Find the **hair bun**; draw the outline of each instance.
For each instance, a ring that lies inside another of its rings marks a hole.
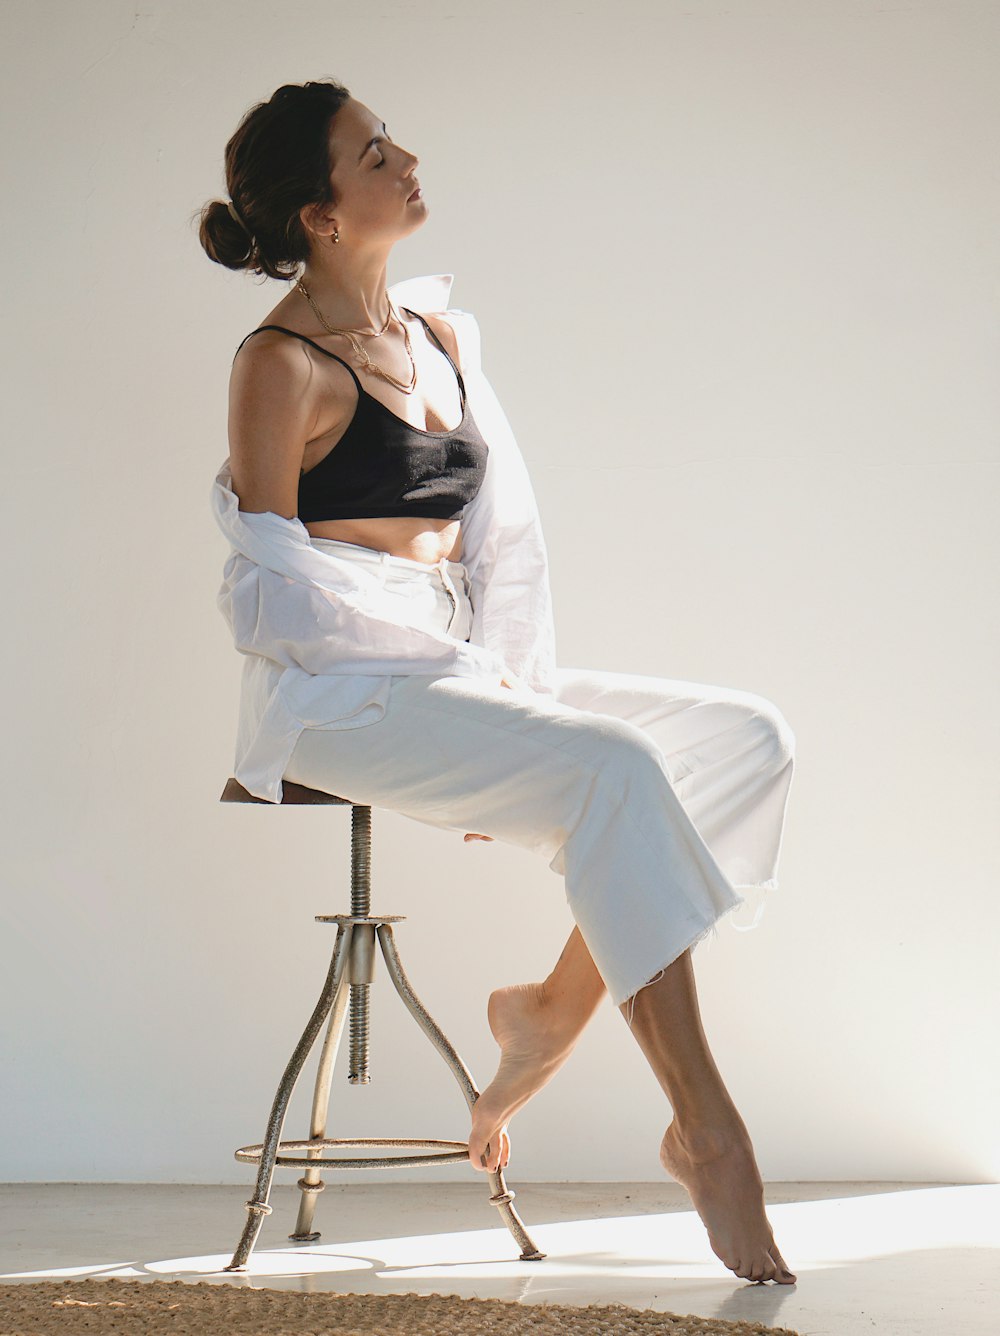
[[[334,118],[351,96],[347,88],[334,79],[279,87],[268,101],[250,106],[226,145],[224,189],[228,198],[215,198],[199,211],[199,241],[210,259],[232,270],[246,270],[287,282],[309,258],[313,244],[300,216],[305,205],[328,205],[334,200],[330,180],[331,170],[330,129]],[[234,196],[253,204],[253,227],[234,200]]]

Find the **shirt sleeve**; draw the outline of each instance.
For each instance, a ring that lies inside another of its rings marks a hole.
[[[531,478],[511,425],[482,366],[481,334],[474,314],[451,307],[444,313],[457,335],[470,406],[489,446],[486,478],[480,493],[463,511],[463,561],[468,572],[474,613],[472,637],[477,643],[502,647],[508,664],[534,691],[555,694],[555,629],[547,547]]]

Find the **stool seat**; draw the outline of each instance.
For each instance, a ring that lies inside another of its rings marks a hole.
[[[315,805],[326,804],[352,805],[352,800],[283,779],[281,804]],[[221,802],[264,803],[268,805],[280,805],[253,795],[232,776],[227,780],[220,798]]]

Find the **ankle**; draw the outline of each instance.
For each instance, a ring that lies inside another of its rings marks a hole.
[[[583,1031],[596,1009],[597,1003],[592,1004],[578,992],[571,992],[557,982],[554,986],[551,974],[537,986],[540,1011],[540,1021],[553,1033],[563,1036],[567,1042],[573,1042]]]
[[[731,1115],[723,1110],[709,1118],[689,1115],[684,1119],[677,1114],[667,1131],[675,1147],[693,1164],[703,1164],[739,1148],[752,1151],[752,1144],[746,1126],[734,1109]]]

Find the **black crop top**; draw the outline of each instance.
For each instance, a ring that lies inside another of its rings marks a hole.
[[[462,417],[456,429],[431,433],[411,426],[365,390],[351,365],[303,335],[278,325],[263,325],[246,336],[239,348],[254,334],[269,329],[279,330],[307,343],[346,366],[357,384],[358,398],[354,414],[341,439],[318,463],[299,477],[297,517],[304,522],[330,519],[405,516],[457,519],[482,486],[489,449],[468,408],[465,382],[457,366],[423,316],[404,307],[410,314],[416,315],[455,370],[461,393]]]

